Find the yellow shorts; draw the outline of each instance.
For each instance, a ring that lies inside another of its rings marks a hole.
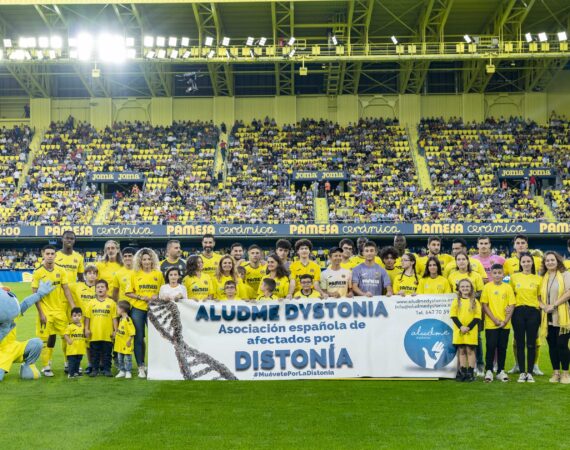
[[[69,323],[65,311],[60,311],[62,312],[46,314],[47,322],[43,327],[38,316],[36,323],[36,336],[45,341],[49,336],[54,335],[58,335],[63,336],[66,330]]]
[[[8,373],[13,363],[18,363],[23,362],[23,357],[26,346],[29,341],[12,341],[12,342],[0,345],[0,369],[2,369]]]

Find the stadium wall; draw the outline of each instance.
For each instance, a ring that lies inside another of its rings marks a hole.
[[[551,90],[547,92],[439,95],[363,95],[357,96],[345,95],[336,97],[318,96],[281,96],[273,97],[153,98],[31,99],[31,122],[36,128],[43,129],[52,121],[65,120],[70,114],[79,120],[90,122],[99,128],[117,121],[149,121],[156,125],[168,125],[174,120],[212,120],[216,123],[232,124],[236,120],[250,121],[254,118],[273,117],[279,124],[290,123],[306,118],[324,118],[344,124],[356,121],[363,117],[397,117],[404,126],[416,125],[421,117],[442,116],[446,118],[457,116],[469,121],[482,121],[487,117],[520,116],[546,124],[551,111],[570,116],[570,73],[562,73],[556,79]],[[22,120],[23,106],[29,99],[1,99],[0,104],[0,116],[6,120]]]

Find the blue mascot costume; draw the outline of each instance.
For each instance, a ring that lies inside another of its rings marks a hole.
[[[8,290],[0,288],[0,381],[2,381],[6,373],[8,373],[13,363],[22,363],[20,370],[20,377],[23,379],[37,379],[41,376],[34,364],[40,356],[43,345],[41,339],[35,338],[23,342],[16,340],[16,326],[15,319],[53,290],[52,282],[40,282],[37,292],[28,297],[20,304],[18,300],[14,294]]]

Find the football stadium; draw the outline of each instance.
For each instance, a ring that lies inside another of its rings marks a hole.
[[[0,0],[0,449],[207,448],[566,448],[570,410],[570,8],[569,0],[137,0]]]

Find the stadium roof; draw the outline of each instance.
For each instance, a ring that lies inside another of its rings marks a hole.
[[[83,31],[95,34],[103,30],[135,37],[140,58],[120,65],[97,64],[101,72],[101,78],[91,78],[95,63],[65,60],[17,62],[0,60],[0,96],[71,97],[110,96],[114,97],[137,96],[288,95],[321,94],[502,92],[545,89],[558,71],[568,67],[566,54],[549,55],[538,53],[526,58],[514,56],[495,58],[496,73],[488,74],[485,68],[494,53],[488,50],[489,60],[480,53],[446,57],[434,51],[427,59],[403,59],[394,53],[389,57],[350,59],[366,42],[382,51],[392,51],[392,35],[402,44],[416,43],[437,48],[445,42],[446,52],[466,35],[482,42],[524,41],[524,34],[546,32],[553,46],[556,33],[563,31],[570,33],[570,2],[566,0],[404,0],[294,1],[288,2],[227,0],[208,3],[186,0],[121,2],[48,0],[41,1],[3,0],[0,10],[0,36],[16,41],[23,36],[61,35],[65,41]],[[267,38],[269,46],[276,45],[279,58],[255,58],[240,60],[202,57],[195,60],[150,60],[144,57],[143,36],[190,37],[191,46],[203,46],[205,37],[212,35],[217,43],[226,35],[243,47],[248,37]],[[281,46],[292,36],[308,50],[304,61],[297,55],[288,59],[281,58]],[[329,37],[333,34],[346,49],[353,45],[354,53],[337,58]],[[195,73],[198,91],[188,92],[184,73]],[[310,50],[315,43],[325,51],[319,56],[312,55]],[[303,64],[308,70],[308,75],[300,76],[299,69]]]

